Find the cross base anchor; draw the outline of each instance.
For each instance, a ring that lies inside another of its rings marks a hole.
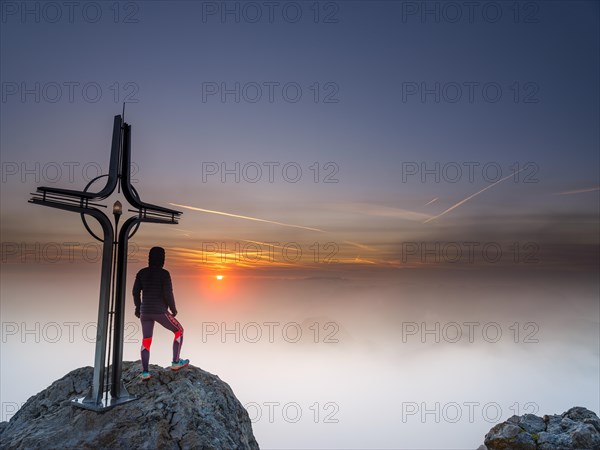
[[[72,400],[71,403],[73,405],[84,409],[91,410],[97,412],[104,412],[109,410],[119,405],[133,401],[137,400],[139,398],[128,394],[120,397],[114,397],[102,398],[99,403],[90,398],[86,397],[77,398]]]

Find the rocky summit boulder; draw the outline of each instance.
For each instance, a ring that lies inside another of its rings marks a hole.
[[[574,407],[560,415],[546,415],[541,417],[531,414],[526,414],[522,416],[513,416],[506,421],[493,427],[485,436],[485,446],[490,450],[569,450],[573,449],[600,450],[600,420],[594,412],[582,407]]]
[[[216,376],[191,365],[177,372],[154,365],[149,366],[154,378],[144,382],[140,380],[140,362],[123,362],[123,380],[129,393],[139,399],[115,407],[105,412],[99,413],[73,406],[69,400],[84,396],[89,392],[93,371],[91,367],[76,369],[27,401],[11,420],[0,424],[0,448],[9,449],[259,449],[254,437],[249,416],[228,385]]]

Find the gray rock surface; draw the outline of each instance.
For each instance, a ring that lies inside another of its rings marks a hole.
[[[241,449],[259,449],[254,437],[249,416],[228,385],[216,376],[191,365],[177,372],[154,365],[149,366],[153,378],[145,383],[140,380],[140,362],[123,362],[123,380],[130,394],[137,396],[138,400],[121,405],[102,413],[98,413],[72,406],[69,400],[87,395],[92,378],[93,368],[87,367],[74,370],[55,382],[51,386],[29,399],[10,421],[0,423],[0,448],[5,449]]]
[[[490,450],[569,450],[573,449],[600,450],[600,420],[595,413],[582,407],[574,407],[560,415],[553,415],[540,417],[530,414],[526,414],[522,416],[513,416],[506,421],[493,427],[485,436],[485,446]]]

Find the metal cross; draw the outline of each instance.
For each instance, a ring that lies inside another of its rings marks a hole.
[[[114,117],[112,143],[108,174],[102,175],[90,181],[83,191],[39,186],[28,202],[60,209],[80,213],[85,228],[95,238],[103,243],[94,371],[91,392],[87,396],[73,401],[75,405],[95,411],[103,411],[137,398],[128,394],[121,379],[122,365],[126,287],[128,241],[137,231],[141,222],[177,224],[182,212],[143,202],[130,182],[131,144],[131,126],[123,121],[121,114]],[[106,199],[113,193],[119,183],[124,196],[134,209],[127,210],[136,214],[123,223],[117,236],[119,218],[123,212],[121,203],[117,201],[113,206],[114,228],[109,217],[97,207],[107,208],[107,206],[96,202]],[[85,216],[91,216],[97,220],[103,231],[103,238],[99,237],[90,229]],[[87,191],[97,179],[107,177],[106,185],[97,192]],[[112,372],[110,368],[110,352],[112,348]],[[109,352],[107,359],[107,347]]]

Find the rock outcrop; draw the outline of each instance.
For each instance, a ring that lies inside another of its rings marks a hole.
[[[140,362],[123,362],[123,380],[129,393],[138,397],[135,401],[123,404],[105,412],[99,413],[79,408],[70,403],[71,399],[85,396],[89,391],[93,371],[91,367],[76,369],[27,401],[11,420],[0,424],[0,448],[8,449],[259,449],[253,434],[249,416],[228,385],[218,377],[193,366],[189,366],[176,373],[155,365],[149,366],[154,378],[145,382],[140,380]]]
[[[600,420],[594,412],[582,407],[574,407],[560,415],[546,415],[541,417],[531,414],[526,414],[522,416],[513,416],[506,421],[493,427],[485,436],[485,446],[490,450],[569,450],[573,449],[600,450]]]

